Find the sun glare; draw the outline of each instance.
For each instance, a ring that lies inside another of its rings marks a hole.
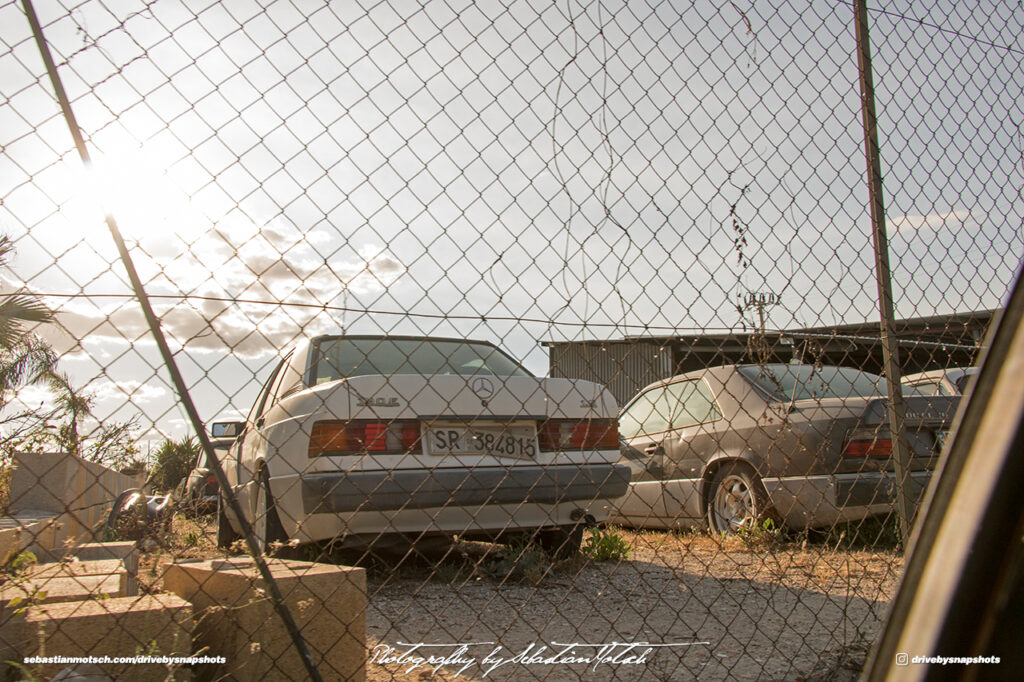
[[[95,157],[90,169],[84,172],[86,177],[82,187],[87,196],[83,197],[89,204],[96,206],[100,215],[112,214],[124,238],[139,241],[174,238],[189,242],[209,228],[209,222],[195,206],[188,196],[167,177],[166,171],[139,151],[133,151]]]

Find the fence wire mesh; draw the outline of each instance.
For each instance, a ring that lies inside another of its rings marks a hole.
[[[1021,65],[1024,12],[1018,3],[872,3],[868,11],[891,273],[910,473],[897,481],[881,335],[852,3],[506,2],[37,2],[35,13],[93,163],[81,164],[22,2],[0,0],[0,461],[1,657],[8,679],[47,679],[70,667],[115,679],[308,679],[302,646],[322,680],[521,680],[840,679],[854,676],[892,598],[903,562],[897,488],[916,506],[940,460],[990,322],[1024,258],[1024,150]],[[114,217],[189,392],[176,391],[103,218]],[[290,634],[243,538],[251,532],[298,633]],[[184,407],[187,398],[206,422],[216,462],[208,462]]]

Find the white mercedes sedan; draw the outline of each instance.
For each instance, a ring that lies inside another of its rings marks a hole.
[[[617,463],[620,457],[616,401],[602,385],[582,380],[536,377],[491,343],[443,338],[392,336],[318,336],[288,352],[264,385],[246,421],[214,423],[213,435],[237,437],[223,462],[229,482],[263,548],[276,541],[331,542],[341,546],[406,544],[437,536],[506,541],[534,541],[558,556],[572,555],[579,547],[583,526],[607,520],[614,500],[626,492],[630,479],[630,467]],[[218,541],[225,546],[239,537],[240,524],[221,503]]]

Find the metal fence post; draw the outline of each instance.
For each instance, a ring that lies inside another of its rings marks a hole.
[[[859,74],[862,97],[862,106],[870,208],[876,265],[884,370],[888,385],[888,411],[897,479],[897,510],[900,518],[901,534],[905,546],[909,539],[913,518],[912,503],[909,487],[909,449],[905,426],[905,405],[901,388],[901,374],[898,345],[895,330],[886,226],[872,74],[866,0],[855,0]]]

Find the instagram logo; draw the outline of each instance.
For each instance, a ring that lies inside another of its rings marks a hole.
[[[907,666],[909,663],[909,655],[906,653],[897,653],[895,659],[896,665],[901,666]]]

